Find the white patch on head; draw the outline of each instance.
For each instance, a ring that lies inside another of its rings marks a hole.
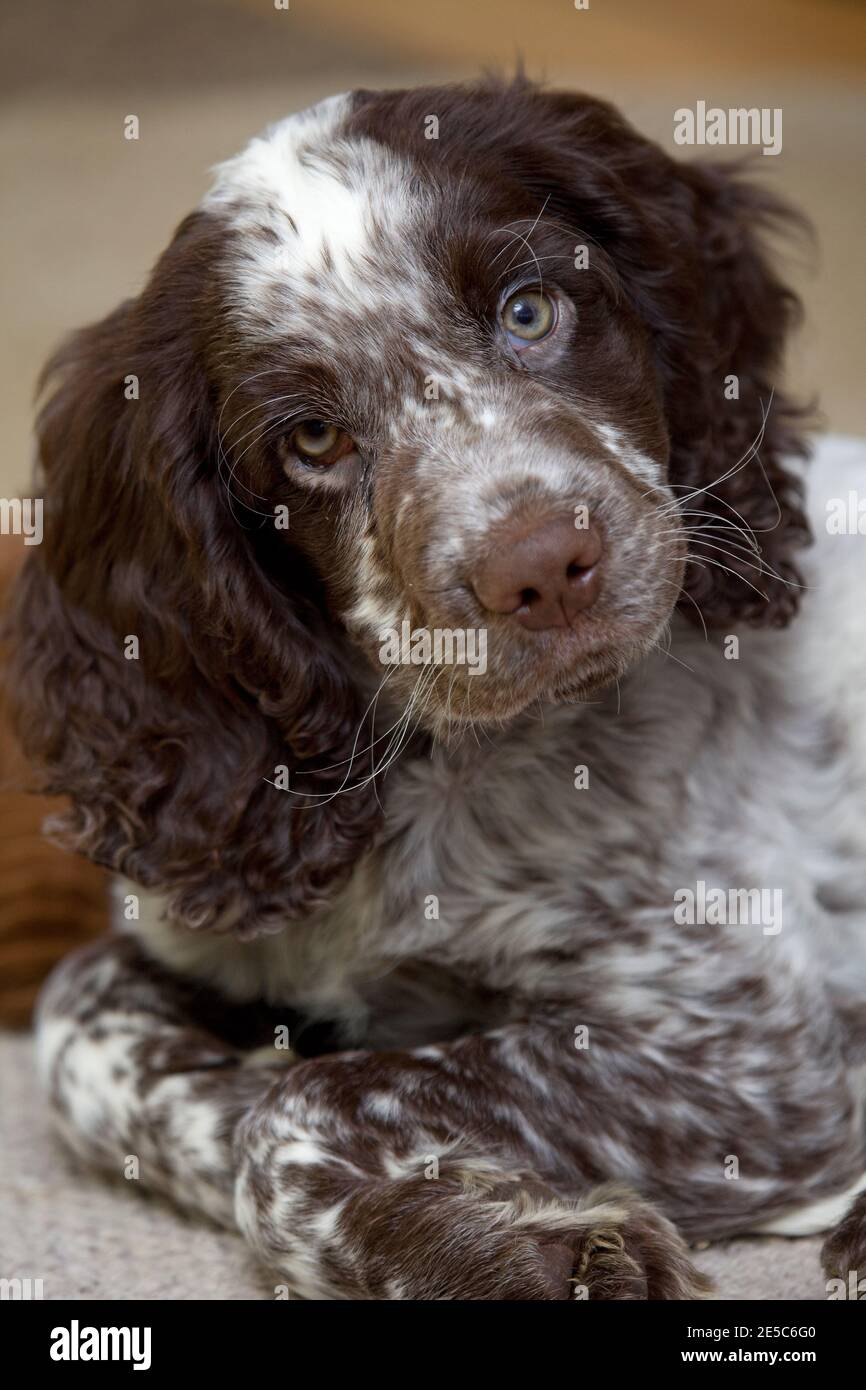
[[[378,276],[379,262],[375,232],[384,228],[396,242],[411,207],[406,166],[391,151],[369,139],[346,140],[339,131],[350,111],[350,97],[344,93],[282,120],[251,141],[240,154],[216,167],[214,184],[201,203],[202,209],[227,212],[233,230],[250,235],[232,272],[241,310],[254,312],[273,288],[301,286],[318,272],[326,270],[333,305],[366,311],[381,310],[393,294],[387,275]],[[401,282],[398,301],[404,306],[412,296],[411,286]]]

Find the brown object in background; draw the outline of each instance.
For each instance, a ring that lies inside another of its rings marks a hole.
[[[23,789],[33,780],[6,720],[0,716],[0,1026],[22,1027],[28,1025],[35,997],[45,976],[64,954],[107,929],[109,915],[106,873],[95,866],[48,843],[40,830],[45,819],[63,805],[60,799],[29,795]],[[4,536],[0,540],[0,608],[4,607],[14,578],[26,552],[21,538]]]

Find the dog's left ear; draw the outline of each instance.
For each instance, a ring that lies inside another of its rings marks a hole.
[[[771,269],[762,234],[806,226],[805,220],[749,181],[735,165],[673,164],[687,197],[672,250],[675,260],[686,236],[692,240],[687,264],[694,300],[681,341],[666,349],[663,329],[660,346],[669,352],[667,406],[672,442],[671,477],[686,525],[695,525],[685,586],[696,621],[698,604],[705,623],[718,627],[745,621],[754,626],[785,626],[797,612],[803,585],[795,553],[811,539],[797,459],[805,455],[805,410],[795,407],[777,385],[787,334],[800,316],[800,302]]]
[[[809,539],[796,457],[805,453],[802,416],[777,387],[785,338],[800,309],[796,296],[777,278],[761,240],[765,232],[808,224],[744,176],[741,165],[676,161],[632,128],[610,105],[585,96],[543,91],[520,78],[514,85],[500,89],[501,117],[526,182],[547,214],[581,230],[610,258],[625,293],[647,327],[652,341],[671,442],[670,480],[693,541],[681,609],[697,623],[723,627],[745,621],[758,626],[783,626],[795,614],[802,588],[795,553]]]

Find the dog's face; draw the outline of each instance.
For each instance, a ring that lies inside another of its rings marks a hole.
[[[233,500],[280,518],[284,543],[301,551],[321,583],[329,610],[369,659],[389,695],[403,705],[414,695],[419,722],[444,736],[463,722],[507,719],[535,700],[576,699],[617,675],[658,640],[679,596],[686,554],[668,478],[669,444],[660,384],[647,331],[605,249],[560,217],[517,175],[468,167],[458,133],[439,131],[451,150],[425,158],[422,130],[415,155],[370,139],[345,98],[285,122],[222,170],[204,206],[229,227],[228,253],[220,272],[223,323],[232,345],[232,372],[221,380],[220,433]]]
[[[474,723],[506,722],[537,700],[581,700],[659,641],[675,604],[706,628],[788,622],[800,592],[793,550],[807,535],[797,482],[783,460],[799,443],[794,414],[774,386],[775,367],[794,301],[769,268],[755,230],[782,210],[726,167],[676,163],[600,101],[536,88],[525,81],[339,97],[278,126],[220,169],[211,193],[180,227],[141,295],[71,339],[52,360],[38,434],[45,541],[31,553],[18,591],[11,679],[27,749],[49,772],[47,787],[71,799],[70,844],[143,883],[167,888],[175,916],[193,925],[220,925],[228,908],[242,933],[278,928],[325,900],[370,843],[383,815],[381,771],[416,724],[443,741]]]

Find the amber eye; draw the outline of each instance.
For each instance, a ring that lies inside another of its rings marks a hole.
[[[502,308],[500,316],[502,324],[510,339],[522,344],[539,341],[551,333],[556,324],[557,314],[555,302],[541,290],[527,289],[519,291],[508,298]]]
[[[355,445],[351,437],[334,425],[316,417],[302,421],[288,436],[288,447],[304,462],[318,466],[329,466],[354,449]]]

